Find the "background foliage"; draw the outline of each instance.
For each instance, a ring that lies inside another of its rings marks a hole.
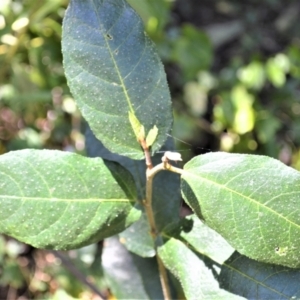
[[[188,145],[177,141],[177,148],[183,150],[185,162],[194,155],[206,152],[220,150],[231,152],[262,154],[277,158],[299,170],[300,166],[300,82],[300,25],[298,21],[300,14],[300,1],[266,0],[262,1],[210,0],[201,1],[195,0],[128,0],[142,17],[147,31],[156,44],[166,69],[174,107],[175,122],[172,135],[179,140],[184,140]],[[61,23],[68,1],[63,0],[25,1],[1,0],[0,8],[0,153],[26,148],[40,148],[57,149],[85,153],[84,135],[85,127],[67,86],[62,66],[61,45]],[[16,299],[21,296],[25,299],[37,299],[41,298],[66,299],[66,296],[83,299],[96,299],[95,290],[87,291],[84,281],[85,274],[98,288],[104,285],[99,270],[95,268],[99,247],[95,245],[68,253],[75,264],[71,272],[67,271],[71,264],[65,254],[36,250],[6,237],[0,236],[0,299]]]

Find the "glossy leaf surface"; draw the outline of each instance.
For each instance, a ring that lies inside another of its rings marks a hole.
[[[76,248],[93,243],[122,231],[140,217],[140,211],[133,208],[136,198],[135,186],[131,175],[121,166],[113,162],[108,162],[99,158],[91,159],[70,153],[46,150],[22,150],[13,152],[0,156],[0,170],[1,174],[0,193],[0,232],[14,237],[19,240],[39,248],[58,249],[69,249]]]
[[[125,0],[71,0],[70,4],[65,16],[63,27],[63,37],[62,46],[64,58],[64,64],[69,86],[83,115],[88,122],[97,138],[111,151],[135,159],[143,159],[143,153],[129,120],[129,112],[136,117],[145,130],[146,135],[156,125],[158,129],[158,134],[152,148],[153,153],[163,145],[172,123],[171,105],[165,72],[151,40],[146,36],[141,19]]]
[[[279,264],[295,268],[300,266],[300,173],[276,160],[268,157],[262,156],[223,153],[217,152],[196,157],[184,166],[184,172],[182,178],[182,193],[184,198],[199,217],[204,219],[206,224],[218,232],[236,249],[241,253],[251,258],[265,262]]]

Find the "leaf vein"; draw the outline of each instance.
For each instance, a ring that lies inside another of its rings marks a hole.
[[[195,174],[191,173],[186,170],[183,170],[183,177],[184,175],[188,176],[195,177],[198,179],[200,178],[202,180],[208,182],[213,185],[217,186],[221,189],[227,190],[230,194],[231,193],[238,195],[238,196],[258,205],[276,215],[280,218],[285,220],[288,223],[290,223],[294,225],[295,227],[300,228],[300,224],[298,224],[292,221],[287,219],[287,218],[268,206],[264,206],[263,203],[261,203],[254,199],[240,193],[239,192],[227,187],[226,185],[218,183],[214,181],[203,177],[197,174]]]
[[[130,111],[134,113],[134,110],[131,103],[130,98],[128,94],[127,89],[124,83],[123,79],[121,75],[120,70],[116,61],[113,55],[112,50],[106,38],[103,36],[104,40],[105,40],[106,46],[108,50],[114,65],[118,76],[121,84],[121,86],[123,89],[124,94],[128,104]],[[99,24],[101,24],[100,19],[98,13],[97,16]],[[103,32],[103,27],[101,31],[103,35]],[[97,11],[96,8],[95,11]]]

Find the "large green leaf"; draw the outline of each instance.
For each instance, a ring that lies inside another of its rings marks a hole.
[[[276,160],[268,157],[252,155],[232,154],[218,152],[198,156],[185,165],[182,177],[182,193],[184,198],[199,217],[204,219],[209,226],[218,232],[236,249],[241,253],[251,258],[265,262],[279,264],[295,268],[300,266],[300,173]]]
[[[164,264],[174,276],[178,278],[182,285],[185,295],[187,299],[231,299],[244,299],[220,288],[218,283],[214,277],[212,272],[205,266],[204,262],[197,257],[187,246],[180,241],[172,238],[170,240],[158,248],[158,253]]]
[[[139,218],[140,212],[133,207],[136,196],[135,184],[130,174],[121,166],[113,162],[105,161],[99,158],[92,159],[83,157],[75,154],[57,151],[43,150],[22,150],[13,152],[0,156],[0,170],[1,174],[0,189],[0,232],[14,237],[19,240],[39,248],[58,249],[66,249],[77,248],[97,241],[122,231]]]
[[[221,287],[231,292],[249,299],[300,299],[300,270],[293,269],[281,266],[263,263],[258,262],[241,255],[236,252],[225,262],[221,269],[219,280]]]
[[[144,156],[129,120],[129,112],[134,115],[145,128],[146,134],[156,125],[158,129],[158,135],[152,147],[152,152],[159,149],[164,142],[172,124],[171,103],[164,70],[153,44],[144,32],[143,25],[140,18],[125,0],[71,0],[70,4],[65,16],[63,27],[63,38],[62,45],[66,75],[72,92],[82,113],[88,122],[96,136],[110,151],[124,155],[134,159],[140,159]]]

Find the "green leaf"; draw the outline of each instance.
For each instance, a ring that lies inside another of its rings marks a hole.
[[[146,139],[146,143],[148,147],[152,146],[156,139],[158,134],[158,129],[155,124],[154,127],[149,131]]]
[[[182,180],[182,193],[185,200],[199,217],[204,219],[206,224],[218,232],[236,249],[241,253],[251,258],[264,262],[273,263],[295,268],[300,266],[299,256],[300,252],[300,222],[299,213],[300,203],[299,199],[300,191],[300,173],[276,160],[265,156],[248,155],[217,152],[196,157],[185,165]]]
[[[168,24],[170,20],[170,11],[173,5],[173,2],[162,0],[155,0],[157,1],[148,0],[144,1],[128,0],[127,2],[137,11],[147,26],[147,32],[154,35],[154,37],[157,36],[157,33],[162,32],[165,28],[166,24]]]
[[[137,141],[128,117],[128,111],[132,112],[144,127],[147,133],[155,124],[160,132],[151,148],[153,153],[159,149],[164,143],[172,123],[171,102],[165,73],[153,43],[146,35],[140,18],[125,0],[71,0],[70,4],[64,19],[62,48],[64,57],[64,65],[69,86],[83,115],[88,122],[97,138],[101,140],[110,151],[124,155],[134,159],[143,159],[143,152]]]
[[[136,196],[135,184],[130,174],[118,164],[97,158],[93,159],[86,158],[75,154],[57,151],[43,150],[22,150],[13,152],[0,156],[0,170],[1,174],[0,191],[0,232],[14,237],[19,240],[39,248],[58,249],[69,249],[76,248],[93,243],[122,231],[140,217],[140,211],[133,208]]]
[[[224,289],[249,299],[300,299],[300,290],[299,286],[300,278],[300,271],[295,269],[258,262],[241,255],[239,253],[235,252],[226,263],[222,266],[219,278],[220,286]]]
[[[175,277],[178,278],[182,285],[185,295],[187,299],[209,299],[244,299],[219,288],[219,285],[212,273],[205,265],[203,261],[198,258],[188,247],[178,240],[172,238],[163,245],[158,248],[158,253],[164,264]]]
[[[120,299],[163,299],[158,270],[155,258],[142,258],[128,252],[124,246],[120,243],[116,237],[112,237],[105,240],[103,251],[102,260],[103,261],[102,265],[105,277],[115,298]]]
[[[266,69],[267,75],[270,81],[275,87],[279,88],[283,86],[285,84],[286,80],[286,74],[289,70],[290,66],[290,63],[288,57],[283,54],[278,54],[273,58],[268,59],[267,63],[266,64]]]
[[[142,257],[151,257],[155,256],[154,242],[150,234],[149,234],[151,230],[145,213],[143,213],[141,217],[138,221],[134,223],[128,228],[126,230],[119,234],[120,240],[126,247],[130,251]]]
[[[145,139],[145,132],[143,124],[142,126],[141,124],[135,115],[132,111],[129,111],[129,120],[136,138],[139,143]]]
[[[242,83],[247,87],[251,89],[260,90],[261,90],[265,83],[266,77],[264,68],[263,64],[259,61],[253,60],[249,65],[241,67],[237,72],[237,76]]]
[[[189,24],[185,24],[181,27],[180,34],[174,41],[172,47],[171,60],[178,64],[182,71],[186,80],[194,78],[200,70],[205,70],[210,68],[212,62],[213,56],[213,50],[211,42],[208,36],[202,31],[194,26]]]
[[[181,219],[179,223],[174,226],[171,225],[169,230],[164,232],[164,236],[171,236],[175,237],[180,240],[186,244],[196,252],[209,258],[217,263],[222,264],[230,257],[235,250],[230,246],[226,240],[215,231],[210,228],[205,224],[195,215],[190,215],[183,219]],[[133,224],[134,226],[137,222]]]

